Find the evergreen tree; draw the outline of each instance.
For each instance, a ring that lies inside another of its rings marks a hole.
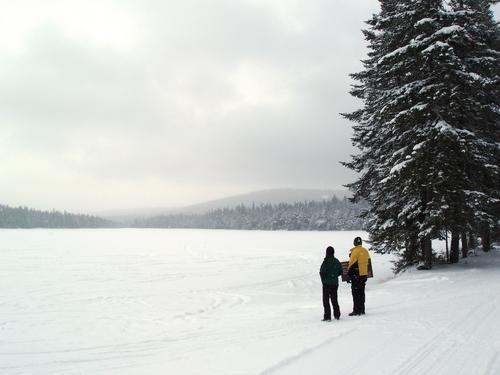
[[[432,238],[439,238],[447,226],[452,231],[452,260],[458,252],[458,236],[478,222],[491,224],[496,221],[491,206],[498,201],[499,152],[497,147],[499,134],[498,101],[499,53],[494,48],[497,29],[486,1],[456,1],[448,8],[439,0],[401,1],[381,1],[381,12],[369,21],[370,29],[364,32],[370,46],[369,58],[364,63],[365,70],[352,76],[359,82],[351,93],[365,102],[361,110],[345,115],[349,119],[355,121],[353,143],[362,151],[346,165],[360,173],[360,178],[349,186],[354,192],[354,199],[366,199],[371,205],[368,211],[368,229],[378,252],[399,251],[403,258],[399,265],[403,267],[421,257],[430,268],[432,257],[430,242]]]

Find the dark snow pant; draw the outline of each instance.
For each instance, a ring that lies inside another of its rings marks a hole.
[[[340,316],[340,310],[338,302],[338,285],[323,285],[323,299],[324,315],[324,319],[331,320],[331,316],[330,299],[332,304],[334,313],[334,316],[337,320]]]
[[[367,279],[367,276],[359,276],[351,279],[351,285],[353,300],[353,312],[357,314],[365,314],[365,287]]]

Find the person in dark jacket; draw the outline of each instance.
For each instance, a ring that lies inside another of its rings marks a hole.
[[[337,321],[341,316],[338,300],[338,278],[342,273],[342,267],[338,259],[334,257],[334,247],[328,246],[326,250],[326,255],[320,269],[320,275],[322,283],[323,304],[324,310],[324,316],[323,321],[331,321],[331,316],[330,299],[333,307],[334,317]]]

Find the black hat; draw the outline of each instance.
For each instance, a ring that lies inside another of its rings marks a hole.
[[[362,245],[362,241],[361,237],[356,237],[354,240],[354,246],[357,246]]]
[[[334,252],[334,248],[332,246],[328,246],[326,249],[326,256],[333,256],[335,251]]]

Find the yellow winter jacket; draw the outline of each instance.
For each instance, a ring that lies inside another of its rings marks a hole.
[[[359,270],[359,276],[368,276],[368,261],[370,258],[368,250],[360,245],[351,249],[350,257],[349,262],[349,268],[357,263]]]

